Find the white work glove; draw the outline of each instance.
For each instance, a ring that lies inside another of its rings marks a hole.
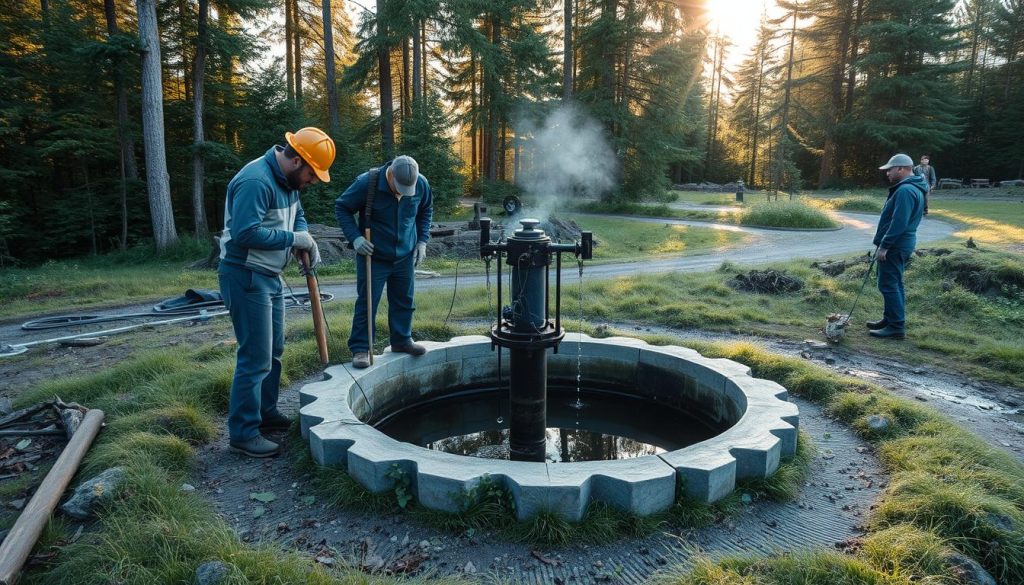
[[[309,255],[309,261],[308,272],[301,260],[301,256],[298,250],[296,250],[296,256],[299,261],[299,271],[302,276],[308,276],[312,274],[321,261],[321,258],[318,246],[314,241],[312,248],[308,249]]]
[[[308,231],[298,231],[293,233],[294,238],[293,243],[293,247],[300,249],[304,249],[309,250],[315,248],[315,243]]]
[[[353,247],[356,252],[361,255],[366,256],[372,255],[374,248],[373,244],[365,238],[359,235],[353,242]]]
[[[427,251],[427,244],[424,242],[419,242],[414,252],[414,267],[418,267],[423,260],[425,259]]]

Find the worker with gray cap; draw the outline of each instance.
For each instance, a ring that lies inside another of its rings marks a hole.
[[[359,368],[369,367],[373,344],[367,324],[375,322],[377,308],[386,284],[388,299],[388,323],[392,351],[422,356],[426,349],[412,340],[412,320],[414,309],[414,269],[425,259],[432,217],[432,193],[427,179],[419,173],[417,162],[411,156],[401,155],[390,162],[360,175],[335,202],[336,216],[340,227],[358,255],[370,258],[370,287],[372,291],[372,315],[367,315],[367,262],[356,261],[357,297],[348,345],[353,355],[353,366]],[[364,237],[368,228],[371,238]]]
[[[916,245],[916,230],[923,217],[924,197],[928,190],[928,186],[923,177],[913,174],[913,160],[906,154],[896,154],[884,165],[878,168],[885,171],[891,185],[888,197],[882,209],[873,242],[877,246],[878,276],[878,290],[883,295],[884,306],[883,319],[876,321],[869,321],[867,325],[873,337],[899,339],[905,338],[905,298],[903,275],[906,264]]]

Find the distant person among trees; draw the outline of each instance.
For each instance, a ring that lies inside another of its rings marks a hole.
[[[929,188],[923,177],[913,173],[913,160],[907,154],[896,154],[884,165],[878,168],[886,171],[886,175],[892,186],[882,210],[873,243],[877,246],[878,277],[877,286],[884,299],[884,311],[882,320],[866,322],[871,335],[879,338],[903,339],[905,335],[905,298],[903,275],[906,263],[916,247],[916,230],[923,217],[924,198]]]
[[[425,259],[433,211],[433,195],[427,179],[419,173],[418,163],[411,157],[403,155],[388,163],[360,175],[336,201],[335,210],[339,225],[359,256],[371,257],[372,315],[367,315],[367,269],[365,260],[357,260],[357,298],[348,345],[353,355],[353,367],[368,368],[373,344],[368,328],[375,320],[378,305],[386,283],[388,296],[388,324],[392,351],[406,353],[416,356],[423,355],[427,349],[412,340],[412,319],[414,311],[414,269]],[[364,237],[366,228],[370,228],[370,239]],[[355,216],[359,214],[358,225]]]
[[[929,155],[922,155],[920,158],[920,164],[913,168],[913,173],[923,178],[928,186],[928,191],[924,196],[924,205],[923,214],[928,215],[928,196],[932,190],[934,190],[937,184],[936,172],[933,166],[930,165],[930,159]]]
[[[309,233],[299,194],[309,185],[330,180],[328,170],[334,160],[336,151],[334,141],[320,129],[309,127],[285,135],[287,146],[273,146],[261,157],[250,162],[238,172],[228,185],[225,206],[225,226],[220,242],[219,282],[224,301],[229,311],[238,344],[237,360],[230,395],[228,421],[230,449],[252,457],[266,457],[278,454],[280,445],[263,437],[265,431],[286,430],[292,422],[277,409],[285,335],[284,318],[285,313],[280,274],[288,263],[290,251],[309,250],[312,270],[320,260],[318,247]]]

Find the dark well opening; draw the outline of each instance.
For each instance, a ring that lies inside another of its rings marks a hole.
[[[570,387],[552,382],[548,385],[546,461],[565,462],[623,459],[655,454],[682,448],[715,436],[731,426],[731,422],[717,421],[693,408],[679,408],[666,402],[616,390],[583,387],[578,394],[575,385]],[[398,440],[450,453],[488,458],[508,459],[509,411],[508,390],[491,386],[458,392],[428,399],[394,410],[374,424],[377,429]]]

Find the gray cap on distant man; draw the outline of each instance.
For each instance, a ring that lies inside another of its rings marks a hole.
[[[903,154],[896,154],[891,157],[887,163],[879,168],[881,170],[886,170],[895,167],[913,167],[914,165],[913,161],[910,156]]]
[[[390,167],[390,171],[396,188],[402,196],[414,196],[416,192],[416,187],[419,174],[417,162],[411,157],[406,155],[402,155],[395,158]]]

